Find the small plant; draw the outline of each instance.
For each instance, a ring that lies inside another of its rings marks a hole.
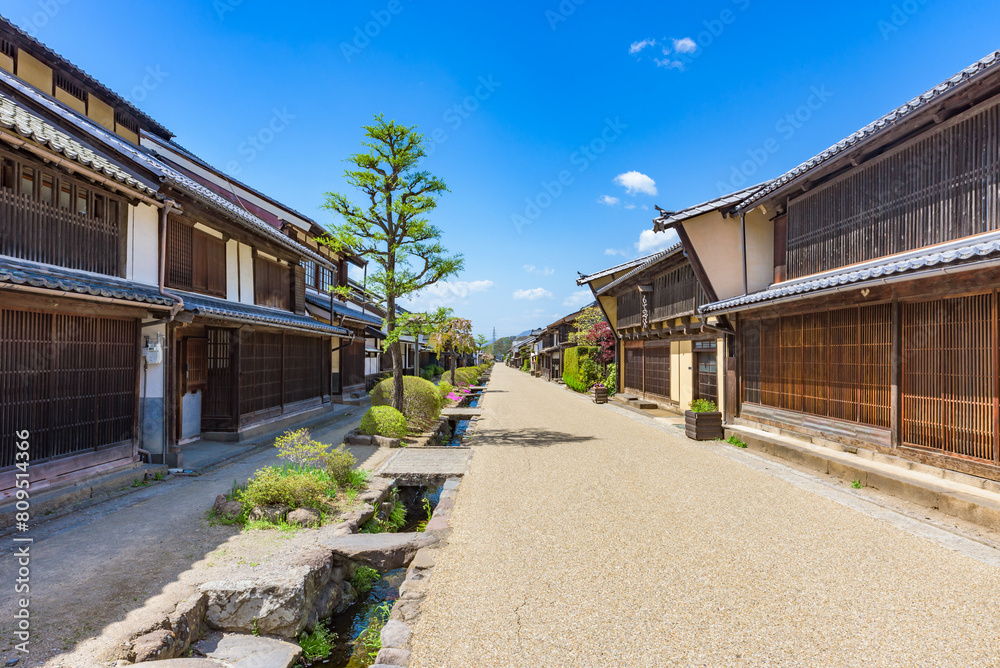
[[[378,513],[361,527],[360,532],[369,534],[384,533],[395,533],[404,525],[406,518],[406,510],[405,506],[398,502],[398,490],[394,487],[388,500],[393,504],[387,513]]]
[[[303,651],[303,657],[309,662],[327,658],[330,654],[337,638],[337,634],[331,631],[325,626],[318,623],[312,633],[302,633],[299,638],[299,643]]]
[[[162,471],[156,471],[153,476],[153,480],[156,481],[162,481],[166,479],[166,474]]]
[[[251,632],[255,637],[260,635],[258,624],[258,618],[254,617],[252,620],[252,628]]]
[[[392,603],[387,601],[378,605],[374,610],[368,627],[357,638],[356,643],[362,646],[368,655],[370,660],[374,660],[378,653],[382,649],[381,632],[388,621],[391,613]]]
[[[322,462],[328,451],[328,446],[312,439],[309,430],[304,428],[292,431],[287,431],[275,441],[275,445],[278,449],[280,457],[298,465],[317,465]]]
[[[447,397],[453,390],[453,386],[448,381],[441,380],[437,386],[440,394],[443,399]]]
[[[744,449],[748,447],[747,444],[740,439],[735,435],[730,435],[726,440],[726,442],[736,447]]]
[[[364,489],[370,477],[370,473],[366,469],[358,468],[354,468],[349,471],[346,477],[346,481],[343,486],[345,492],[352,492],[356,495],[358,490]]]
[[[689,405],[690,410],[695,413],[705,413],[716,412],[718,411],[718,407],[716,403],[712,401],[704,399],[696,399],[691,401]]]
[[[151,483],[145,478],[136,478],[130,487],[137,488],[148,486]]]
[[[859,480],[855,479],[851,484],[852,489],[861,489],[864,487],[863,483]]]
[[[376,569],[364,566],[362,566],[357,569],[352,577],[350,582],[359,597],[369,592],[374,584],[381,578],[381,574]]]
[[[407,421],[403,414],[391,406],[371,406],[361,419],[359,430],[364,435],[376,435],[400,439],[405,438],[408,433]]]
[[[286,466],[286,467],[266,467],[258,470],[247,484],[246,489],[239,493],[239,501],[244,505],[244,513],[248,514],[254,507],[284,504],[294,509],[306,507],[322,511],[326,500],[335,492],[335,485],[331,476],[324,470],[305,467]]]
[[[357,463],[356,458],[341,444],[338,448],[328,453],[325,458],[326,471],[331,478],[340,486],[347,486],[352,479],[352,471]]]
[[[424,497],[422,501],[422,505],[426,515],[426,519],[417,524],[415,528],[415,532],[424,532],[432,517],[433,511],[430,501],[427,497]]]
[[[241,493],[246,490],[248,482],[240,483],[235,478],[234,480],[231,489],[226,495],[227,501],[239,501]]]

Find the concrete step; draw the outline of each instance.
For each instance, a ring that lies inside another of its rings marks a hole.
[[[904,459],[861,448],[853,449],[828,447],[811,442],[804,438],[769,431],[744,425],[728,425],[725,435],[735,435],[747,444],[748,448],[824,474],[860,483],[925,507],[938,509],[947,514],[995,530],[1000,530],[1000,483],[924,465]]]

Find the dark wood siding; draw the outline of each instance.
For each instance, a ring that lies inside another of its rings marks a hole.
[[[657,345],[646,344],[641,351],[643,355],[643,375],[644,389],[646,393],[669,399],[670,395],[670,375],[671,371],[670,364],[670,345],[668,341]]]
[[[651,310],[651,321],[657,321],[676,317],[680,315],[695,313],[697,307],[707,303],[707,296],[698,281],[690,264],[686,263],[655,278],[653,282],[653,290]]]
[[[1000,109],[997,104],[934,132],[856,169],[844,177],[790,202],[787,234],[788,278],[794,278],[997,229],[1000,207]]]
[[[888,428],[890,423],[891,359],[891,309],[889,303],[768,319],[749,319],[742,322],[744,361],[744,402]]]
[[[239,362],[240,372],[239,397],[240,423],[244,424],[283,414],[288,406],[309,400],[319,400],[330,396],[330,338],[257,330],[242,330],[240,336]]]
[[[639,293],[635,288],[622,294],[617,297],[617,328],[622,329],[641,325],[641,301]]]
[[[124,199],[57,172],[43,169],[40,163],[31,162],[5,151],[0,151],[0,255],[114,276],[123,277],[125,268],[124,246],[127,206]]]
[[[224,240],[196,229],[186,221],[176,218],[170,218],[168,224],[166,283],[168,287],[222,297],[226,297],[226,248]]]
[[[625,351],[625,360],[624,383],[626,391],[643,392],[644,390],[643,378],[644,374],[643,367],[643,350],[640,342],[639,346],[626,346]]]
[[[342,387],[347,388],[365,384],[365,362],[366,356],[364,338],[360,336],[354,343],[340,351]]]
[[[291,283],[292,271],[290,267],[269,260],[261,257],[257,257],[254,265],[255,273],[254,277],[255,297],[255,304],[262,306],[267,306],[284,310],[291,310]]]
[[[31,431],[32,463],[131,441],[134,436],[138,365],[140,357],[138,321],[134,319],[100,318],[0,308],[0,469],[14,465],[14,431],[25,430]]]

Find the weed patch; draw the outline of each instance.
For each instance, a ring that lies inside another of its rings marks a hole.
[[[748,447],[747,444],[740,439],[736,435],[732,435],[727,438],[725,442],[730,444],[738,448],[742,448],[744,449]]]
[[[335,642],[337,638],[337,634],[331,631],[321,623],[316,626],[312,633],[307,634],[303,632],[299,638],[299,643],[303,651],[304,658],[309,662],[327,658],[330,654]]]
[[[376,569],[364,566],[362,566],[357,569],[352,577],[350,582],[359,597],[369,592],[374,584],[380,579],[381,575]]]

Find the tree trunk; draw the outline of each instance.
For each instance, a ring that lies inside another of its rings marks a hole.
[[[456,355],[454,351],[452,351],[449,364],[451,379],[451,383],[453,387],[455,383]]]
[[[389,346],[393,365],[393,397],[392,404],[394,408],[402,413],[404,404],[403,364],[401,350],[402,344],[398,340]],[[395,297],[390,295],[387,300],[387,313],[386,317],[388,332],[390,335],[395,328]]]

